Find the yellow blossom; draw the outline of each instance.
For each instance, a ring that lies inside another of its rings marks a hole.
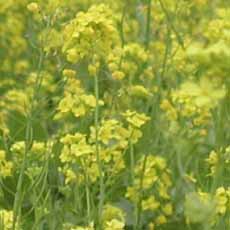
[[[39,6],[36,2],[32,2],[28,4],[27,7],[28,10],[34,13],[37,13],[39,10]]]

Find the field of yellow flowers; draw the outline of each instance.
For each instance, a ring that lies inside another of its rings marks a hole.
[[[230,230],[230,0],[38,0],[34,2],[27,0],[0,0],[0,230]]]

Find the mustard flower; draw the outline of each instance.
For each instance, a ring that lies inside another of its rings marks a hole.
[[[37,13],[39,11],[39,7],[38,3],[34,2],[32,2],[27,5],[27,9],[33,13]]]

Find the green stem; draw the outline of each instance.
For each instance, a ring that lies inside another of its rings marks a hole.
[[[149,47],[150,36],[151,20],[151,6],[152,0],[148,0],[148,3],[147,16],[146,32],[146,34],[145,47],[147,51]]]
[[[84,172],[85,176],[84,174],[85,180],[85,186],[86,200],[87,210],[87,214],[88,224],[90,224],[91,218],[91,209],[90,196],[89,181],[89,177],[87,169],[87,165],[85,161],[84,160],[84,164],[83,164],[85,169]]]
[[[25,148],[22,165],[21,166],[17,185],[16,188],[16,192],[13,207],[13,223],[12,230],[15,230],[17,221],[18,221],[20,212],[21,212],[20,207],[20,205],[23,199],[22,188],[23,183],[25,174],[24,174],[26,167],[27,159],[27,155],[30,150],[32,146],[33,138],[33,128],[32,124],[33,120],[33,114],[35,105],[35,101],[39,92],[42,81],[42,77],[41,72],[44,59],[44,53],[43,48],[40,53],[38,66],[36,82],[35,81],[34,94],[31,103],[31,107],[29,112],[28,112],[26,128],[25,139]]]
[[[134,171],[135,161],[134,154],[134,150],[133,145],[130,140],[130,165],[131,173],[131,177],[132,185],[134,182],[134,177],[135,179]]]
[[[95,136],[96,158],[99,171],[100,188],[99,198],[98,217],[99,225],[99,229],[102,229],[101,219],[102,211],[104,203],[104,181],[103,174],[102,163],[100,157],[99,139],[98,136],[99,138],[98,132],[99,134],[99,85],[97,73],[96,76],[94,78],[95,82],[94,82],[96,102],[95,115],[94,119],[95,131]]]
[[[47,181],[48,176],[49,160],[50,160],[49,157],[51,153],[52,152],[49,152],[47,157],[45,158],[45,162],[43,167],[41,171],[40,177],[37,182],[33,183],[33,185],[29,190],[29,192],[35,190],[38,185],[39,187],[39,192],[36,199],[33,204],[32,208],[23,216],[23,220],[24,219],[30,215],[36,208],[38,204],[38,203],[42,197],[43,194],[45,190],[45,188]],[[42,182],[41,186],[39,186],[41,182]]]
[[[134,186],[135,175],[134,171],[135,167],[135,163],[134,150],[133,145],[130,139],[130,163],[131,179],[132,185]],[[138,222],[138,205],[139,204],[135,203],[134,211],[135,221],[134,230],[137,230]]]
[[[168,27],[167,35],[166,46],[163,60],[161,73],[160,74],[160,78],[161,80],[165,77],[164,76],[165,73],[168,60],[169,53],[170,47],[170,40],[171,32],[169,28]]]
[[[142,169],[141,175],[139,188],[140,194],[137,206],[137,211],[136,228],[137,230],[140,229],[140,224],[141,216],[142,208],[143,192],[143,184],[144,178],[146,167],[146,166],[148,155],[146,154],[144,158]]]
[[[223,173],[223,167],[224,163],[222,159],[221,160],[218,164],[216,168],[216,171],[214,175],[213,182],[211,186],[211,194],[214,195],[218,186],[221,184],[222,180],[221,180]]]
[[[87,178],[86,187],[86,197],[87,207],[87,211],[88,225],[90,223],[91,217],[91,212],[90,197],[90,192],[89,187],[88,180]]]
[[[127,9],[125,8],[127,8],[126,3],[123,8],[121,20],[120,25],[120,35],[122,43],[122,47],[124,47],[125,41],[124,30],[124,26],[125,14]]]
[[[14,216],[13,217],[13,230],[15,230],[18,217],[18,215],[20,212],[20,205],[22,198],[22,186],[24,178],[24,172],[26,167],[27,157],[28,151],[29,151],[32,138],[32,125],[30,119],[30,117],[27,124],[25,142],[25,150],[22,165],[20,171],[19,177],[16,189],[15,200],[14,199],[13,212]]]
[[[163,0],[159,0],[160,5],[162,9],[162,10],[164,13],[165,14],[168,25],[170,26],[172,30],[175,34],[177,38],[178,42],[183,49],[185,49],[184,44],[184,42],[180,34],[177,30],[174,24],[173,25],[173,20],[170,15],[168,11],[164,5],[162,1]]]

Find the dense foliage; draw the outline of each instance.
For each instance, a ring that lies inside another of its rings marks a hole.
[[[217,230],[230,229],[230,2],[226,0],[40,0],[33,2],[26,0],[0,0],[0,169],[0,230],[181,230]]]

